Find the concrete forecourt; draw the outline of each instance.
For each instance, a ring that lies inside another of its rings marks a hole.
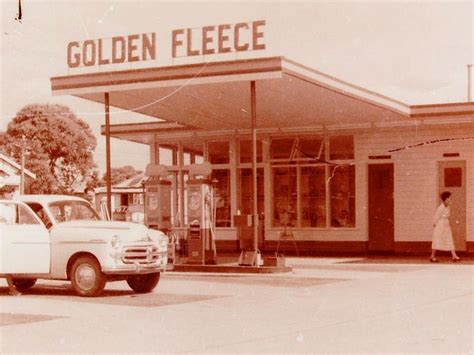
[[[135,352],[172,353],[176,352],[195,353],[291,353],[300,352],[323,353],[422,353],[473,354],[473,315],[474,261],[465,257],[461,263],[452,263],[449,258],[441,258],[441,263],[430,264],[426,258],[288,258],[286,262],[294,268],[291,273],[265,275],[165,272],[159,288],[148,294],[134,294],[123,281],[108,284],[101,298],[84,298],[76,296],[68,283],[60,281],[41,281],[28,292],[19,297],[9,296],[5,281],[0,279],[0,353],[44,353],[49,352],[72,353],[124,353]]]

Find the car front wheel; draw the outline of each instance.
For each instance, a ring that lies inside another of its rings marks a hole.
[[[13,279],[13,283],[18,291],[25,291],[33,287],[35,284],[37,280],[38,279]]]
[[[157,285],[159,281],[160,277],[160,272],[155,273],[143,275],[133,275],[128,277],[127,282],[130,287],[137,293],[148,293],[152,291]]]
[[[86,297],[92,297],[100,295],[104,288],[106,283],[106,277],[102,272],[99,264],[96,259],[90,256],[81,256],[74,263],[71,270],[71,282],[73,288],[78,295]]]

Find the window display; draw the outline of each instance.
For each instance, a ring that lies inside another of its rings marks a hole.
[[[316,166],[314,167],[301,167],[301,227],[326,227],[326,199],[325,166]]]
[[[355,166],[351,165],[347,165],[345,166],[337,166],[331,167],[331,178],[330,182],[331,200],[331,226],[336,227],[355,227]]]
[[[230,196],[230,177],[229,170],[225,169],[220,169],[218,170],[213,170],[211,176],[211,180],[213,184],[216,207],[216,227],[231,227],[231,219]]]
[[[253,214],[253,182],[252,169],[240,169],[240,194],[239,192],[240,199],[240,203],[238,208],[242,214]],[[260,215],[264,213],[264,188],[263,169],[259,168],[257,171],[257,204],[258,214]]]
[[[355,227],[355,167],[351,161],[354,157],[354,149],[353,136],[345,135],[341,136],[332,136],[326,139],[322,136],[274,139],[271,144],[270,154],[271,158],[273,183],[273,211],[272,226],[277,227],[291,226],[304,228]]]
[[[296,222],[297,194],[296,188],[297,184],[296,177],[296,168],[290,167],[273,168],[273,191],[274,201],[273,226],[294,226]]]

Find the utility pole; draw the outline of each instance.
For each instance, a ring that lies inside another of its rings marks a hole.
[[[467,100],[468,102],[472,102],[473,101],[472,92],[473,88],[472,87],[472,70],[473,64],[469,64],[467,65],[468,75],[468,89]]]
[[[25,167],[25,163],[26,145],[26,139],[25,135],[22,135],[21,150],[21,166],[20,185],[20,195],[24,195],[25,191],[25,175],[24,171]]]
[[[112,197],[111,190],[111,158],[110,135],[110,111],[109,94],[107,91],[104,95],[105,107],[105,119],[106,153],[106,180],[107,202],[107,208],[109,215],[110,220],[113,220],[112,202],[111,201]]]

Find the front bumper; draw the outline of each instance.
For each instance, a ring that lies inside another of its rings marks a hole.
[[[166,269],[166,262],[164,265],[160,264],[161,265],[138,265],[140,264],[132,265],[120,265],[109,267],[103,268],[102,271],[104,274],[113,275],[126,275],[147,274],[160,272],[164,272]]]
[[[102,266],[102,271],[106,274],[118,274],[122,275],[133,274],[146,274],[160,272],[166,270],[167,261],[168,257],[166,249],[160,249],[155,245],[127,245],[117,250],[116,250],[110,255],[113,261]]]

